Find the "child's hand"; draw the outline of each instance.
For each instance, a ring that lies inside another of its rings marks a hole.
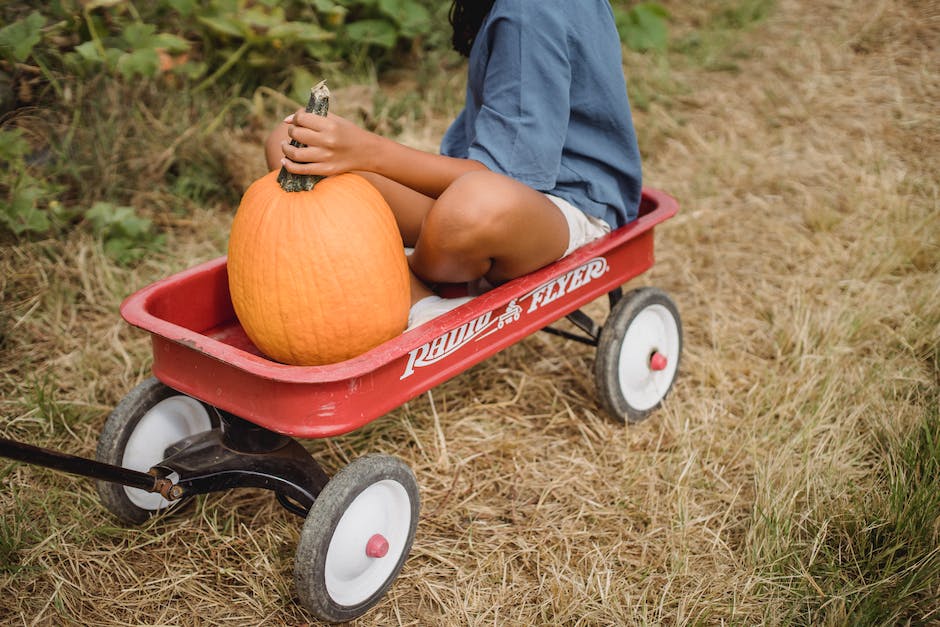
[[[285,140],[281,144],[284,155],[282,163],[288,171],[297,174],[328,176],[354,170],[372,170],[369,166],[369,147],[373,135],[349,121],[332,113],[325,117],[300,110],[284,120],[288,125],[288,137],[305,146],[298,147]]]

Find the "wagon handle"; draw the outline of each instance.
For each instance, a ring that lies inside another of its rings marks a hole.
[[[0,437],[0,456],[77,475],[121,484],[126,486],[160,494],[168,500],[177,500],[183,496],[183,489],[165,477],[133,470],[89,459],[63,453]]]

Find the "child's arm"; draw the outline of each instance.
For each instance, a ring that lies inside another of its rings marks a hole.
[[[283,153],[283,164],[288,171],[299,174],[315,174],[323,176],[358,170],[373,172],[395,181],[425,195],[436,198],[455,180],[465,173],[488,169],[481,162],[473,160],[454,158],[414,149],[367,131],[338,116],[331,114],[326,118],[300,110],[288,118],[284,137],[280,141],[280,149]],[[273,135],[267,146],[269,165],[272,154],[276,139]],[[289,137],[306,146],[294,147],[289,144]]]

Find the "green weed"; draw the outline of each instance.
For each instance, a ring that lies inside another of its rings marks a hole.
[[[668,21],[669,13],[661,4],[654,2],[642,2],[628,7],[614,5],[614,15],[618,31],[624,45],[633,50],[640,51],[654,50],[661,51],[666,48],[668,41]]]
[[[119,263],[126,264],[140,259],[150,251],[161,246],[165,238],[161,235],[153,233],[151,220],[138,216],[133,207],[125,206],[116,206],[107,202],[97,202],[85,212],[85,218],[91,225],[94,233],[103,241],[106,254]]]
[[[40,539],[39,535],[36,531],[22,499],[13,497],[0,518],[0,574],[7,575],[15,575],[23,568],[20,552]],[[0,468],[0,476],[6,475],[13,468],[13,464],[8,464],[6,469]]]
[[[62,0],[0,6],[0,83],[6,86],[3,107],[13,110],[0,129],[0,231],[17,240],[59,236],[76,226],[94,233],[111,259],[128,265],[163,247],[159,213],[185,214],[198,206],[236,204],[243,188],[232,181],[229,166],[234,158],[219,132],[252,124],[266,124],[243,95],[263,89],[288,94],[302,104],[309,86],[322,76],[374,76],[377,69],[411,63],[426,84],[428,73],[440,74],[441,63],[452,63],[446,19],[449,4],[424,0],[259,0],[163,0],[143,4],[122,0],[94,1]],[[639,49],[661,49],[666,44],[666,13],[660,5],[649,2],[629,7],[616,6],[618,24],[627,45]],[[393,137],[428,108],[414,91],[403,98],[377,94],[365,126]]]
[[[711,71],[737,71],[740,58],[749,56],[747,51],[739,47],[741,31],[752,28],[768,17],[774,9],[774,0],[734,0],[729,2],[716,3],[700,26],[672,42],[670,48],[698,66]]]
[[[34,175],[27,162],[31,157],[31,147],[20,128],[0,131],[0,160],[5,164],[0,173],[0,224],[17,235],[35,233],[48,233],[61,218],[61,204],[55,203],[54,196],[59,190],[58,186],[42,177]]]
[[[432,32],[432,21],[446,19],[446,9],[425,0],[329,0],[281,2],[166,0],[141,5],[122,0],[103,2],[62,1],[0,6],[0,75],[4,110],[9,111],[0,132],[0,234],[18,241],[60,236],[75,226],[94,233],[111,259],[128,265],[161,248],[164,238],[155,223],[157,215],[187,214],[197,207],[237,204],[242,188],[231,180],[230,163],[238,158],[218,135],[251,121],[252,105],[242,95],[265,83],[280,92],[289,80],[298,94],[309,88],[317,74],[332,74],[377,65],[404,51],[446,43]]]
[[[218,82],[236,67],[249,69],[257,84],[273,71],[283,76],[290,72],[291,60],[310,59],[314,64],[349,63],[364,56],[379,62],[390,60],[400,50],[409,50],[413,45],[442,44],[435,21],[443,15],[439,4],[430,0],[304,0],[249,2],[245,0],[162,0],[146,3],[133,3],[127,0],[83,2],[65,0],[36,3],[28,12],[18,5],[0,8],[0,16],[7,25],[0,30],[0,56],[17,63],[34,62],[61,96],[62,90],[55,76],[63,71],[77,76],[90,76],[101,71],[127,80],[156,77],[167,72],[194,82],[195,89],[202,90]]]
[[[781,587],[789,610],[783,620],[788,624],[847,624],[858,625],[925,624],[937,619],[940,565],[940,403],[934,390],[923,392],[932,395],[920,425],[904,439],[882,433],[880,451],[872,461],[871,484],[859,486],[846,503],[833,502],[830,510],[798,527],[789,517],[771,514],[761,521],[766,536],[776,538],[778,543],[765,557],[773,587]]]

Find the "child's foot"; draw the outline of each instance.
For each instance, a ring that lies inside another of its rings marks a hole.
[[[408,326],[406,330],[410,330],[419,326],[473,299],[471,297],[449,298],[442,298],[436,295],[432,295],[421,299],[412,306],[409,313]]]

